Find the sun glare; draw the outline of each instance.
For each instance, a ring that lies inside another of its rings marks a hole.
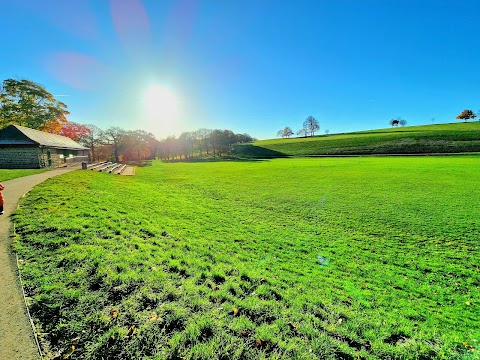
[[[146,89],[143,99],[143,103],[145,114],[149,122],[156,128],[164,132],[169,132],[167,133],[175,132],[178,126],[180,111],[180,103],[177,94],[167,87],[159,84],[151,85]]]

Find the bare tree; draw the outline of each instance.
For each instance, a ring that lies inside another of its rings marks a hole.
[[[301,137],[307,137],[307,130],[304,128],[301,129],[297,131],[297,135]]]
[[[294,134],[294,133],[290,127],[285,127],[283,131],[283,137],[288,138],[292,135]]]
[[[278,131],[277,133],[277,137],[288,138],[292,135],[294,134],[294,133],[290,127],[286,127],[283,129]]]
[[[88,135],[84,138],[80,139],[80,143],[85,146],[90,148],[91,160],[93,161],[97,160],[96,153],[96,151],[95,151],[98,146],[102,144],[102,132],[100,128],[95,125],[91,124],[87,124],[89,125],[85,125],[89,130],[89,131]]]
[[[114,157],[116,162],[119,162],[119,154],[120,144],[122,139],[125,134],[124,130],[118,127],[111,127],[103,132],[103,137],[106,144],[114,146],[113,147]]]
[[[320,130],[320,126],[316,118],[312,116],[308,116],[303,124],[304,129],[312,136],[314,136],[315,132],[319,130]]]

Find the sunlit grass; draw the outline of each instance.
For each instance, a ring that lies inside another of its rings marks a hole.
[[[0,169],[0,182],[9,180],[20,177],[32,175],[40,173],[46,171],[46,169]]]
[[[121,177],[79,170],[47,181],[28,194],[15,218],[18,234],[16,247],[23,262],[21,268],[35,321],[51,354],[74,348],[76,359],[125,359],[224,358],[255,359],[259,358],[428,359],[476,358],[480,329],[478,321],[480,272],[478,262],[480,157],[418,158],[280,159],[275,161],[154,164],[150,167],[138,168],[136,177]]]

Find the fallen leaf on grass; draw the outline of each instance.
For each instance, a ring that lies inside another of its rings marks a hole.
[[[233,307],[232,310],[234,316],[237,316],[238,312],[239,314],[239,309],[237,307]]]
[[[109,337],[108,341],[108,345],[111,346],[115,343],[115,338],[113,335]]]
[[[75,348],[76,347],[72,345],[70,349],[67,351],[63,357],[63,359],[68,359],[73,352],[74,352]]]
[[[127,333],[127,336],[130,336],[136,333],[137,329],[135,326],[136,325],[132,325],[129,329]]]
[[[113,319],[116,319],[118,316],[118,311],[114,309],[114,310],[111,311],[111,315]]]

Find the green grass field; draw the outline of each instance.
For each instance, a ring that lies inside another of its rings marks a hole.
[[[45,169],[0,169],[0,182],[9,180],[20,177],[32,175],[40,173],[46,171]]]
[[[21,260],[21,270],[30,307],[43,345],[49,357],[69,355],[71,359],[449,359],[478,359],[480,332],[480,275],[479,260],[480,208],[480,156],[292,159],[198,163],[159,163],[138,169],[134,178],[78,170],[49,180],[30,191],[15,216],[17,234],[15,246]]]
[[[243,144],[235,146],[235,153],[242,157],[274,157],[312,155],[356,155],[379,154],[411,154],[480,152],[480,122],[417,126],[384,129],[343,134],[325,135],[306,138],[276,139],[259,141],[249,144]]]

